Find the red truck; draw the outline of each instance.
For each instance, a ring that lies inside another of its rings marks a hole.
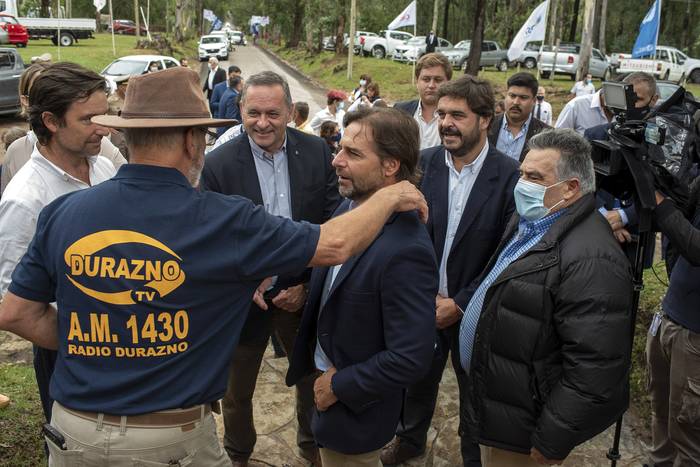
[[[0,30],[6,33],[6,43],[12,44],[18,47],[26,47],[29,37],[27,29],[17,21],[15,17],[11,15],[3,13],[0,13]],[[5,37],[5,34],[0,34],[0,37]]]

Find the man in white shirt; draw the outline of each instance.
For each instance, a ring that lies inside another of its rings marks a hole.
[[[330,90],[327,95],[327,107],[317,112],[311,120],[308,126],[316,136],[320,136],[320,129],[322,124],[327,121],[333,121],[337,123],[339,127],[343,128],[343,118],[345,114],[345,102],[347,98],[344,92],[337,90]]]
[[[570,99],[581,96],[595,94],[596,90],[592,80],[592,74],[588,73],[583,80],[576,82],[572,88],[570,92]]]
[[[211,57],[209,60],[209,71],[206,79],[204,83],[202,88],[206,95],[208,101],[210,100],[213,92],[214,87],[219,83],[226,81],[227,75],[225,71],[219,67],[219,60],[215,57]]]
[[[604,97],[601,91],[596,92],[598,93],[577,97],[568,102],[560,114],[555,124],[555,128],[569,128],[573,129],[581,135],[589,128],[601,125],[606,124],[611,120],[612,114],[605,109]]]
[[[552,127],[553,116],[551,104],[545,100],[546,94],[545,88],[543,86],[539,86],[535,105],[533,109],[533,116],[548,125]]]
[[[38,218],[42,208],[60,196],[89,187],[112,177],[116,171],[113,164],[107,158],[94,155],[99,153],[103,137],[109,133],[107,128],[94,124],[90,120],[93,116],[105,114],[108,110],[106,82],[103,77],[76,64],[64,62],[54,65],[42,73],[36,80],[30,92],[31,107],[29,113],[30,122],[38,140],[29,160],[17,173],[8,185],[0,202],[0,296],[5,294],[11,281],[12,273],[27,249],[34,235]],[[35,368],[39,390],[46,419],[50,421],[52,401],[49,395],[48,387],[55,360],[55,352],[35,347]]]
[[[419,126],[420,136],[420,150],[440,145],[441,141],[438,126],[437,105],[439,88],[452,78],[452,67],[447,58],[442,53],[430,53],[422,56],[418,61],[415,69],[416,85],[420,99],[396,103],[393,107],[405,112],[414,117]]]

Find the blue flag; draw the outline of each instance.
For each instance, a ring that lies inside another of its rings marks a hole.
[[[661,0],[656,0],[642,21],[640,27],[639,34],[634,45],[632,53],[632,58],[637,58],[655,55],[660,25],[661,4]]]

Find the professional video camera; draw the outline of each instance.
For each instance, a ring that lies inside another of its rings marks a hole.
[[[659,190],[671,198],[682,208],[687,203],[692,170],[698,151],[698,119],[700,115],[700,105],[681,87],[663,104],[645,116],[634,106],[638,99],[631,84],[605,82],[603,86],[605,105],[616,116],[608,132],[609,140],[593,141],[592,157],[596,173],[597,190],[603,190],[622,200],[633,200],[637,213],[639,234],[633,237],[632,251],[627,251],[633,267],[634,295],[632,307],[632,327],[630,331],[634,335],[636,316],[641,291],[643,287],[643,264],[647,249],[653,244],[652,213],[656,205],[655,191]],[[612,449],[606,454],[613,467],[620,458],[619,447],[622,419],[617,421]]]
[[[654,190],[658,189],[682,206],[687,200],[692,168],[697,147],[693,116],[700,109],[700,105],[681,87],[661,106],[644,117],[634,106],[638,98],[631,84],[605,82],[603,86],[605,106],[616,116],[608,132],[609,139],[604,141],[594,141],[592,155],[597,176],[598,187],[621,199],[635,198],[639,209],[653,209],[655,205]]]

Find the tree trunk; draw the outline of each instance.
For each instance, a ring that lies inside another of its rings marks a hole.
[[[41,4],[40,13],[42,17],[47,18],[49,17],[50,0],[41,0]],[[18,16],[19,15],[19,11],[17,11]]]
[[[139,2],[138,0],[134,0],[134,4],[135,26],[135,31],[136,37],[140,37],[140,17],[139,6]]]
[[[592,51],[593,28],[595,19],[595,0],[585,0],[585,6],[581,46],[579,57],[579,64],[577,74],[577,80],[581,80],[589,71],[590,60]]]
[[[433,16],[431,30],[435,32],[436,36],[438,32],[437,29],[439,12],[440,4],[440,0],[434,0]]]
[[[600,49],[599,41],[600,37],[600,14],[601,0],[595,0],[594,11],[594,15],[595,19],[593,24],[592,39],[593,47]]]
[[[578,25],[578,20],[580,5],[580,0],[574,0],[572,15],[571,26],[569,31],[569,35],[568,42],[575,42]]]
[[[558,0],[550,0],[549,24],[548,31],[548,46],[552,47],[556,39],[556,25],[557,21],[558,9],[560,1]]]
[[[510,44],[515,33],[514,29],[515,23],[514,21],[509,21],[507,29],[507,36],[505,44]],[[509,4],[509,8],[508,10],[510,14],[511,18],[516,16],[516,0],[510,0]],[[475,11],[476,13],[478,6],[478,2]]]
[[[184,30],[183,12],[185,0],[175,0],[175,21],[174,34],[176,42],[180,43],[180,44],[184,43],[185,38],[183,28]]]
[[[598,48],[600,49],[601,53],[606,54],[606,34],[607,16],[608,0],[602,0],[601,4],[600,17],[600,26],[598,44]]]
[[[445,0],[444,5],[443,26],[442,31],[443,37],[447,38],[448,36],[448,27],[450,4],[451,0]]]
[[[339,2],[338,8],[339,12],[338,17],[338,25],[336,34],[335,47],[335,53],[339,55],[344,54],[345,50],[344,41],[344,37],[346,18],[346,2],[347,1],[343,0]]]
[[[475,6],[473,10],[474,18],[474,26],[471,38],[470,52],[468,57],[467,66],[465,70],[465,74],[470,74],[474,76],[478,76],[484,29],[486,0],[475,0]]]
[[[302,33],[303,29],[303,20],[305,9],[305,4],[304,0],[299,0],[295,2],[293,19],[292,30],[290,37],[286,45],[287,48],[296,48],[301,40]]]

